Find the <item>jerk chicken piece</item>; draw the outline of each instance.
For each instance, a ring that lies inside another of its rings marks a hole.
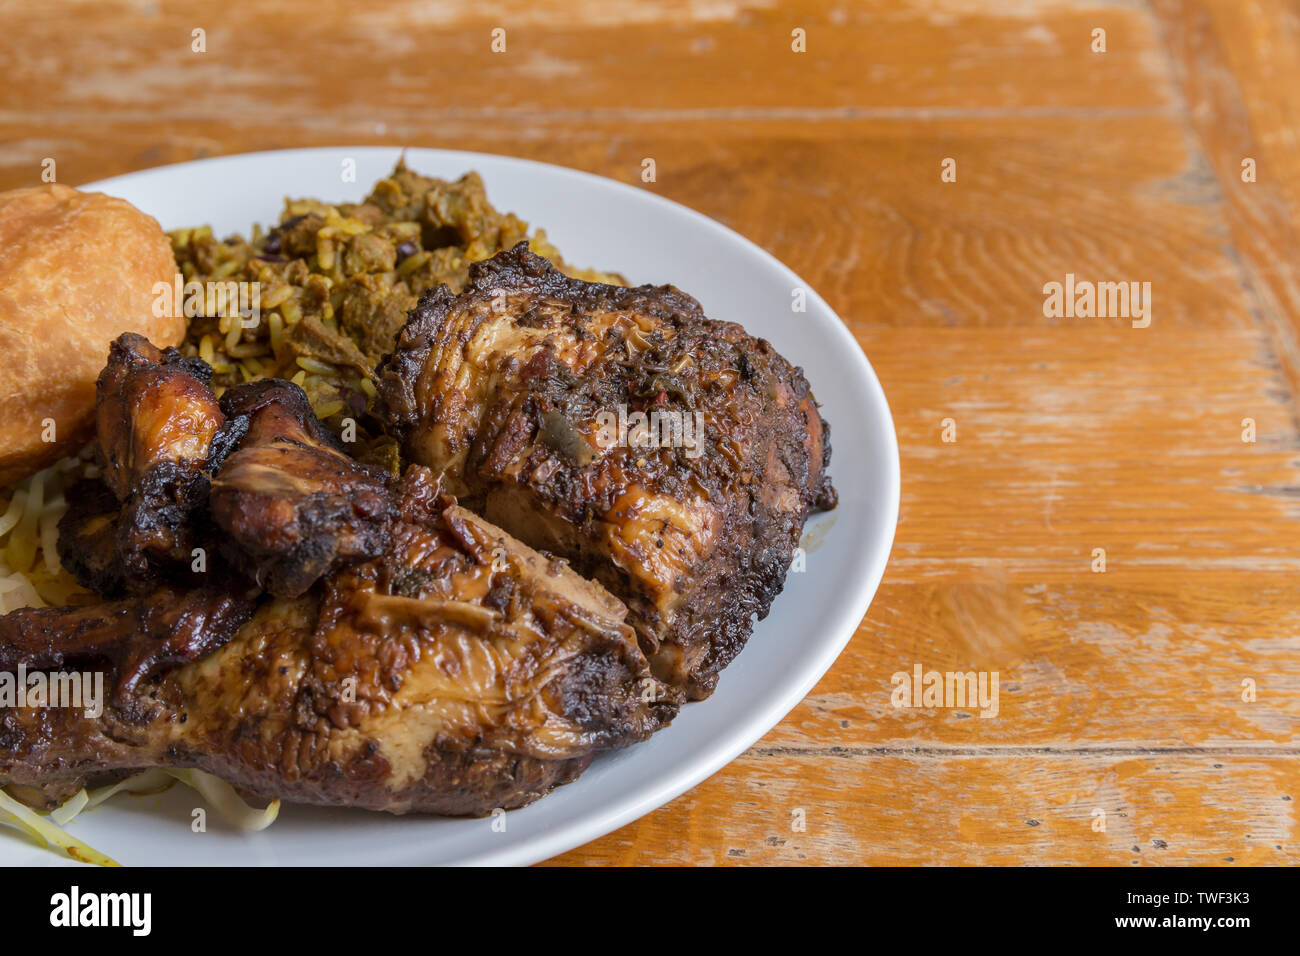
[[[410,460],[443,470],[462,502],[534,547],[562,555],[623,599],[656,675],[693,699],[706,698],[781,588],[810,509],[834,507],[835,494],[825,470],[830,457],[829,432],[801,371],[735,324],[707,320],[696,300],[671,286],[630,288],[583,282],[562,275],[523,244],[472,266],[469,285],[457,296],[444,286],[425,293],[379,370],[381,397],[389,423]]]
[[[204,361],[184,357],[172,347],[162,352],[141,335],[126,332],[111,344],[107,365],[97,380],[96,430],[105,464],[104,481],[120,500],[126,501],[152,473],[162,470],[173,474],[178,485],[205,469],[212,444],[225,419],[209,386],[212,370]]]
[[[229,642],[203,659],[160,671],[150,667],[96,718],[72,708],[7,708],[0,712],[0,780],[54,802],[97,775],[160,766],[199,768],[216,774],[258,797],[391,811],[475,815],[521,806],[580,773],[597,752],[641,741],[673,717],[677,697],[652,677],[619,600],[558,562],[542,556],[441,495],[438,480],[429,470],[413,466],[401,482],[384,552],[374,558],[333,572],[304,597],[267,600]],[[105,620],[124,611],[115,608],[19,612],[0,621],[0,663],[55,661],[45,649],[75,633],[80,620]],[[104,654],[119,684],[124,673],[116,656]]]
[[[206,587],[190,589],[161,586],[149,595],[82,607],[64,608],[21,608],[0,618],[0,672],[15,672],[20,664],[30,670],[61,670],[75,667],[110,668],[115,675],[114,698],[125,704],[140,682],[179,664],[198,660],[225,644],[254,613],[256,593],[245,583],[228,579]]]
[[[378,555],[387,542],[386,523],[395,511],[384,471],[361,464],[345,453],[337,438],[315,416],[305,393],[297,385],[280,379],[265,379],[229,389],[220,400],[223,413],[243,433],[237,450],[230,454],[211,483],[210,508],[215,523],[223,531],[222,546],[227,559],[275,596],[295,597],[305,592],[316,580],[343,563]]]
[[[138,335],[127,334],[112,344],[107,369],[100,375],[97,414],[99,448],[105,465],[102,480],[79,484],[60,526],[60,557],[82,584],[102,594],[149,591],[161,578],[198,585],[204,581],[191,562],[197,545],[208,549],[215,529],[219,549],[228,562],[276,596],[296,597],[341,562],[376,556],[385,544],[384,527],[394,508],[384,472],[355,462],[315,416],[302,388],[281,379],[267,379],[228,389],[219,403],[209,386],[211,369],[200,360],[183,358],[173,350],[160,351]]]
[[[209,472],[238,437],[237,430],[225,427],[226,420],[209,386],[212,370],[202,360],[186,358],[174,349],[159,350],[139,334],[125,333],[111,344],[107,364],[97,381],[96,421],[98,444],[103,462],[103,483],[116,499],[116,503],[95,485],[83,485],[70,498],[72,503],[60,526],[60,556],[83,584],[105,594],[123,590],[148,591],[161,579],[188,568],[196,541],[191,516],[207,497]]]
[[[123,506],[114,493],[100,479],[78,481],[67,493],[68,509],[59,521],[58,553],[62,564],[83,586],[103,595],[117,594],[127,585],[124,565],[119,547],[119,535]],[[137,577],[132,582],[138,587],[151,582]]]

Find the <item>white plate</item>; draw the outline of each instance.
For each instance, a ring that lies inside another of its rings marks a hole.
[[[625,825],[697,785],[755,743],[805,697],[845,647],[870,604],[886,564],[898,515],[899,469],[895,432],[882,388],[856,341],[827,304],[788,268],[749,241],[702,215],[644,190],[564,168],[513,158],[466,152],[409,149],[406,163],[419,172],[454,179],[469,169],[481,172],[493,204],[543,228],[570,263],[620,271],[634,283],[672,283],[695,296],[712,318],[737,321],[803,368],[832,430],[832,475],[841,500],[837,511],[813,517],[805,531],[806,571],[788,575],[784,591],[709,700],[686,706],[672,725],[644,743],[598,759],[583,776],[528,807],[505,815],[504,833],[489,820],[457,820],[285,805],[276,824],[256,835],[237,834],[210,813],[206,833],[191,832],[191,810],[203,801],[179,785],[158,799],[123,796],[73,822],[69,832],[127,865],[226,864],[529,864],[569,850]],[[277,222],[285,195],[356,202],[394,166],[398,148],[351,147],[280,151],[215,158],[129,174],[82,187],[122,197],[156,217],[165,229],[209,223],[219,236]],[[4,827],[0,835],[0,863],[49,865],[61,859]],[[792,312],[792,292],[806,288],[807,311]],[[348,160],[355,161],[355,178],[342,176]]]

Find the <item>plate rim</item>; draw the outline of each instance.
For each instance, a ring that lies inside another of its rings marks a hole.
[[[785,684],[782,692],[756,704],[741,733],[729,735],[724,744],[702,747],[691,762],[689,772],[673,771],[662,784],[642,789],[635,798],[578,817],[552,831],[529,834],[505,846],[440,865],[531,865],[587,844],[646,815],[700,785],[756,744],[801,703],[841,656],[873,602],[888,563],[897,530],[901,491],[901,465],[893,414],[877,373],[845,321],[808,282],[766,249],[739,232],[678,201],[623,182],[583,170],[506,154],[415,146],[370,145],[298,147],[223,154],[155,166],[85,183],[79,190],[107,192],[162,171],[216,166],[271,157],[284,158],[328,154],[410,156],[417,166],[419,153],[431,153],[450,160],[463,160],[468,172],[477,159],[544,171],[613,189],[641,203],[664,204],[685,215],[692,225],[745,248],[797,287],[807,290],[808,298],[833,318],[834,336],[851,359],[871,398],[870,412],[883,436],[883,476],[886,481],[883,499],[877,502],[887,530],[870,543],[869,552],[856,577],[854,595],[836,614],[831,630],[840,635],[802,673],[798,681]],[[422,865],[406,856],[394,865]],[[553,799],[565,790],[559,788],[541,799]]]

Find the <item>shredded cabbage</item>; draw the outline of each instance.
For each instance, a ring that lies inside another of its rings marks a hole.
[[[27,833],[42,844],[52,849],[56,847],[72,859],[82,862],[111,867],[121,866],[117,862],[73,837],[41,815],[0,790],[0,822],[10,824]]]
[[[68,834],[62,828],[84,811],[98,806],[120,792],[140,794],[164,791],[177,780],[195,790],[228,822],[243,830],[262,831],[278,818],[280,800],[274,800],[265,808],[260,810],[248,805],[229,784],[217,777],[199,770],[152,769],[125,779],[115,784],[88,791],[84,788],[45,816],[21,803],[0,789],[0,822],[12,825],[27,833],[45,846],[59,849],[72,859],[104,866],[121,866],[117,862]]]
[[[173,778],[160,769],[152,769],[127,778],[115,784],[99,788],[89,793],[89,801],[87,809],[93,809],[120,791],[140,795],[164,792],[173,785]]]
[[[128,792],[134,794],[145,794],[165,791],[175,783],[174,779],[162,770],[153,769],[124,779],[114,784],[88,791],[84,788],[62,805],[49,814],[60,826],[67,824],[84,810],[95,808],[119,792]]]
[[[84,787],[64,803],[50,812],[49,817],[60,827],[64,826],[80,813],[89,804],[89,797],[86,789]]]
[[[275,799],[265,809],[259,810],[251,807],[242,799],[231,785],[215,776],[199,770],[186,769],[182,770],[166,769],[166,773],[197,791],[231,824],[248,831],[260,831],[271,825],[277,818],[280,807],[280,799]]]

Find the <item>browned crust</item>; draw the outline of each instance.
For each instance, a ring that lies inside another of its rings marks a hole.
[[[379,392],[388,424],[412,460],[446,468],[468,506],[479,509],[533,546],[556,551],[624,599],[657,673],[698,699],[711,693],[721,669],[735,657],[780,590],[809,511],[834,506],[836,497],[827,472],[830,456],[829,431],[801,371],[737,324],[708,320],[696,300],[671,286],[622,287],[583,282],[561,274],[523,244],[471,267],[469,286],[458,296],[443,286],[424,295],[379,371]],[[686,504],[713,529],[697,555],[681,557],[676,579],[652,594],[639,573],[656,555],[612,555],[607,544],[609,527],[629,520],[623,496],[643,493]],[[589,458],[571,451],[599,411],[650,400],[661,410],[703,415],[705,449],[697,458],[666,448],[647,453],[621,447]],[[496,322],[532,333],[533,351],[474,357],[473,377],[498,383],[493,393],[468,395],[461,384],[435,365],[453,352],[468,350]],[[636,317],[639,352],[607,320],[612,313]],[[677,376],[663,373],[686,362],[690,370]],[[433,422],[440,428],[437,445],[428,436]]]
[[[153,219],[120,199],[52,184],[0,193],[0,355],[4,355],[5,373],[0,379],[0,486],[12,483],[79,447],[91,434],[96,377],[103,366],[110,342],[124,331],[140,332],[164,347],[180,343],[187,325],[182,315],[154,316],[154,283],[172,283],[177,271],[169,240]],[[56,441],[44,442],[43,421],[53,419]]]

